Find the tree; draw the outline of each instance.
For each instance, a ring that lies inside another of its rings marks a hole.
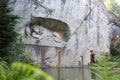
[[[16,42],[18,34],[17,33],[15,30],[15,26],[17,17],[11,14],[12,9],[8,7],[9,3],[10,5],[9,0],[0,0],[0,57],[5,57],[13,53],[11,53],[11,52],[14,46],[13,47],[14,42]]]

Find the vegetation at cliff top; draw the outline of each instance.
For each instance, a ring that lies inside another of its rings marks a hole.
[[[112,12],[118,16],[120,17],[120,0],[102,0],[106,6],[108,10]]]

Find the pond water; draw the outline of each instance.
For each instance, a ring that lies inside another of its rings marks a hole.
[[[90,80],[94,79],[95,80],[100,80],[92,73],[91,72],[89,68],[47,68],[42,70],[44,71],[48,74],[52,76],[55,80]]]

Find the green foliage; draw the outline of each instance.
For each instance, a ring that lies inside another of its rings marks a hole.
[[[5,70],[7,71],[9,69],[8,64],[9,63],[5,62],[1,57],[0,60],[0,64],[3,68],[4,67]]]
[[[114,2],[112,5],[112,10],[110,10],[116,14],[120,14],[120,5],[118,3]]]
[[[96,76],[97,76],[102,80],[120,80],[120,76],[119,78],[120,73],[120,72],[119,72],[115,70],[113,70],[116,66],[117,64],[115,62],[111,62],[109,61],[110,59],[111,58],[106,55],[105,56],[104,54],[103,59],[92,65],[91,69],[94,74],[96,74]]]
[[[53,80],[53,78],[45,73],[43,71],[36,67],[32,66],[31,65],[18,62],[16,62],[12,64],[10,68],[9,70],[8,68],[7,72],[1,64],[0,67],[0,80],[34,80],[42,78],[42,79],[47,80]]]
[[[11,14],[10,15],[11,10],[8,6],[9,2],[9,0],[0,0],[0,56],[2,57],[9,56],[7,55],[11,54],[12,49],[13,47],[13,43],[16,42],[18,34],[17,33],[14,29],[15,29],[15,25],[17,17]]]
[[[111,43],[110,52],[112,56],[116,56],[120,55],[120,38],[117,38]]]
[[[118,0],[102,0],[106,6],[108,10],[117,15],[120,17],[120,3],[119,5],[116,1]]]
[[[120,55],[118,56],[111,56],[109,61],[112,62],[116,62],[117,63],[117,67],[120,67]]]
[[[11,55],[4,57],[6,60],[10,60],[7,62],[11,63],[15,61],[20,61],[25,63],[29,63],[32,64],[33,62],[33,61],[31,57],[30,53],[26,53],[24,49],[25,47],[26,46],[22,43],[18,41],[17,41],[13,43],[12,48]]]
[[[12,9],[8,7],[9,3],[10,5],[9,0],[0,0],[0,57],[2,58],[9,63],[11,63],[15,61],[21,61],[27,63],[31,63],[32,61],[30,54],[26,53],[24,50],[24,44],[19,41],[20,39],[20,35],[15,31],[15,27],[16,21],[18,18],[17,16],[11,14]]]

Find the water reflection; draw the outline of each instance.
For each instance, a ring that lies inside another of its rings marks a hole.
[[[47,69],[43,69],[43,71],[44,71],[48,74],[54,77],[55,80],[90,80],[94,79],[95,80],[100,80],[98,79],[97,78],[94,74],[91,73],[90,69],[86,68],[83,69],[79,68],[49,68]]]

